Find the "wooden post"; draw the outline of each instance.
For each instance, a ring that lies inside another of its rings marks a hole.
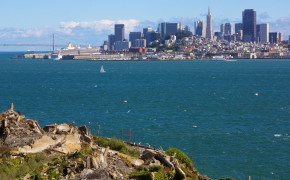
[[[11,111],[14,111],[14,105],[15,104],[11,103]]]
[[[98,125],[98,137],[100,134],[100,125]]]
[[[129,129],[130,139],[130,144],[131,142],[131,128]]]
[[[121,130],[121,139],[123,142],[123,127]]]
[[[251,180],[251,176],[249,176],[248,180]]]
[[[205,160],[205,177],[206,175],[206,165],[207,159],[208,157],[206,155]]]

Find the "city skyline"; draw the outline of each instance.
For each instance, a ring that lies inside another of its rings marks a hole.
[[[187,2],[182,0],[178,5],[173,6],[173,1],[166,1],[168,4],[161,6],[165,1],[159,1],[155,3],[153,7],[149,10],[147,4],[138,7],[138,2],[131,4],[132,8],[128,8],[133,1],[131,0],[121,3],[113,0],[110,6],[107,2],[94,3],[96,2],[86,1],[80,5],[74,4],[74,0],[70,1],[67,8],[60,10],[51,9],[48,13],[47,9],[38,10],[43,6],[48,6],[48,2],[38,3],[40,2],[21,4],[24,2],[12,1],[6,2],[0,8],[0,15],[4,17],[0,26],[0,43],[23,43],[28,41],[32,43],[42,42],[45,43],[51,43],[51,39],[52,33],[56,34],[56,44],[63,44],[69,42],[83,44],[101,45],[103,41],[107,39],[108,35],[114,33],[114,24],[125,24],[125,38],[128,39],[130,32],[142,31],[143,28],[150,27],[156,30],[159,23],[164,22],[181,23],[190,27],[192,32],[194,32],[194,22],[198,20],[206,21],[207,9],[209,5],[211,9],[213,32],[218,32],[222,23],[238,23],[242,22],[242,12],[246,9],[254,9],[257,13],[257,24],[265,23],[269,23],[270,32],[282,32],[286,40],[290,33],[290,13],[286,10],[288,6],[281,6],[281,4],[290,4],[289,2],[282,0],[276,1],[277,5],[267,5],[265,1],[262,6],[258,2],[244,1],[235,1],[235,3],[228,1],[223,1],[218,3],[214,1],[196,2]],[[68,1],[59,2],[53,1],[49,3],[61,7],[63,3]],[[79,13],[85,9],[87,9],[86,13]],[[0,51],[8,48],[0,47]],[[95,6],[95,11],[89,11]],[[228,8],[223,7],[226,3]],[[19,8],[23,5],[26,8]],[[112,11],[107,11],[109,7]],[[137,9],[139,13],[134,13]],[[159,9],[158,14],[155,10]],[[34,15],[38,13],[39,17]],[[79,10],[75,11],[78,6]],[[117,6],[119,7],[116,11]]]

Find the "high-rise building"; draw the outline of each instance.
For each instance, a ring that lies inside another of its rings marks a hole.
[[[213,39],[213,35],[212,22],[212,18],[210,10],[210,7],[208,7],[207,23],[206,30],[206,38],[210,39],[211,41]]]
[[[241,23],[236,23],[235,26],[235,33],[240,33],[240,30],[243,30],[243,24]]]
[[[282,42],[284,40],[283,35],[283,33],[281,32],[279,32],[278,37],[280,42]]]
[[[244,42],[254,42],[256,39],[256,11],[255,11],[252,9],[245,9],[243,12],[243,36]]]
[[[134,47],[141,47],[145,48],[146,46],[146,39],[136,39],[135,42],[136,46]]]
[[[178,31],[180,25],[177,23],[172,23],[164,22],[160,24],[159,27],[159,33],[160,33],[162,38],[163,38],[167,35],[169,35],[176,34]]]
[[[125,25],[123,24],[115,24],[115,41],[123,41],[125,38]]]
[[[143,28],[143,31],[144,37],[146,33],[154,31],[151,29],[153,28],[146,27],[148,28]]]
[[[196,21],[195,24],[195,35],[202,37],[205,37],[206,35],[206,25],[204,21]]]
[[[146,46],[147,46],[152,42],[156,40],[160,39],[160,34],[158,32],[152,31],[150,32],[146,32],[148,33],[144,34],[144,38],[146,39]]]
[[[190,30],[190,26],[186,25],[184,29],[185,31],[190,32],[191,28]]]
[[[116,41],[115,44],[115,50],[118,51],[122,51],[130,48],[131,46],[131,42],[129,41]]]
[[[270,32],[269,35],[269,41],[271,44],[276,43],[280,42],[279,41],[279,33],[277,32]]]
[[[136,44],[136,39],[142,39],[143,37],[143,33],[141,32],[130,32],[129,37],[129,41],[131,41],[131,46],[133,47],[137,47]]]
[[[233,25],[230,23],[226,23],[225,26],[225,33],[223,34],[228,35],[232,35],[233,33]]]
[[[225,24],[221,24],[220,27],[220,32],[223,34],[225,34]]]
[[[260,24],[259,31],[259,37],[260,43],[268,43],[269,41],[269,24]]]
[[[114,50],[115,39],[115,35],[111,34],[112,35],[108,35],[108,49],[110,50]]]

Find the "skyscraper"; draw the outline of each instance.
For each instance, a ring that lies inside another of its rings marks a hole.
[[[236,23],[235,26],[235,33],[240,33],[240,30],[243,30],[243,24],[241,23]]]
[[[115,41],[123,41],[125,38],[125,28],[124,24],[115,24]]]
[[[108,49],[110,50],[114,50],[115,37],[116,36],[112,34],[108,36]]]
[[[181,26],[177,23],[172,23],[164,22],[160,24],[159,27],[159,33],[160,33],[162,38],[163,38],[167,35],[173,35],[177,33],[179,29],[179,26]]]
[[[268,43],[269,41],[269,24],[260,24],[260,29],[259,33],[260,37],[260,43]]]
[[[220,32],[223,34],[225,34],[225,24],[221,24],[220,28]]]
[[[137,47],[136,44],[136,40],[138,39],[142,39],[143,37],[143,36],[142,32],[130,32],[129,37],[129,41],[131,41],[131,46],[133,47]]]
[[[245,9],[243,12],[243,36],[244,42],[254,42],[256,39],[256,11],[253,10],[255,9]]]
[[[210,39],[211,41],[213,39],[213,35],[212,24],[212,18],[210,10],[210,7],[208,7],[207,23],[206,30],[206,38]]]
[[[232,35],[233,33],[233,25],[230,23],[226,23],[225,26],[225,35]]]
[[[202,37],[205,37],[206,35],[206,25],[204,21],[196,21],[195,24],[195,35]]]

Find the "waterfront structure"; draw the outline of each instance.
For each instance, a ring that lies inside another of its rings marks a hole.
[[[206,25],[204,21],[196,21],[195,24],[195,35],[202,37],[205,37],[206,35]]]
[[[131,46],[131,42],[129,41],[116,41],[115,44],[115,50],[118,51],[122,51],[130,48]]]
[[[220,32],[223,34],[225,34],[225,24],[221,24],[220,28]]]
[[[211,41],[213,39],[213,35],[212,22],[212,18],[210,10],[210,7],[208,7],[207,23],[206,30],[206,38],[210,39]]]
[[[225,27],[224,31],[225,29],[224,34],[227,35],[233,35],[233,27],[232,23],[227,23],[223,26]]]
[[[138,39],[142,39],[143,37],[143,33],[141,32],[130,32],[129,37],[129,41],[131,41],[131,46],[134,47],[139,47],[137,46],[136,45],[136,40]]]
[[[243,22],[243,38],[244,42],[252,42],[256,41],[256,11],[253,9],[245,9],[243,12],[243,18],[242,16]]]
[[[172,23],[164,22],[160,24],[159,27],[159,33],[160,33],[162,38],[163,38],[167,35],[176,34],[178,31],[180,25],[177,23]]]
[[[243,24],[241,23],[236,23],[235,26],[235,32],[236,34],[241,32],[239,31],[242,30],[243,30]]]
[[[108,49],[110,50],[114,50],[115,39],[115,35],[111,34],[112,35],[108,35]]]
[[[269,24],[260,24],[259,35],[260,43],[268,43],[269,41]]]
[[[114,28],[115,32],[115,41],[123,41],[125,38],[125,25],[123,24],[115,24],[115,30]]]

